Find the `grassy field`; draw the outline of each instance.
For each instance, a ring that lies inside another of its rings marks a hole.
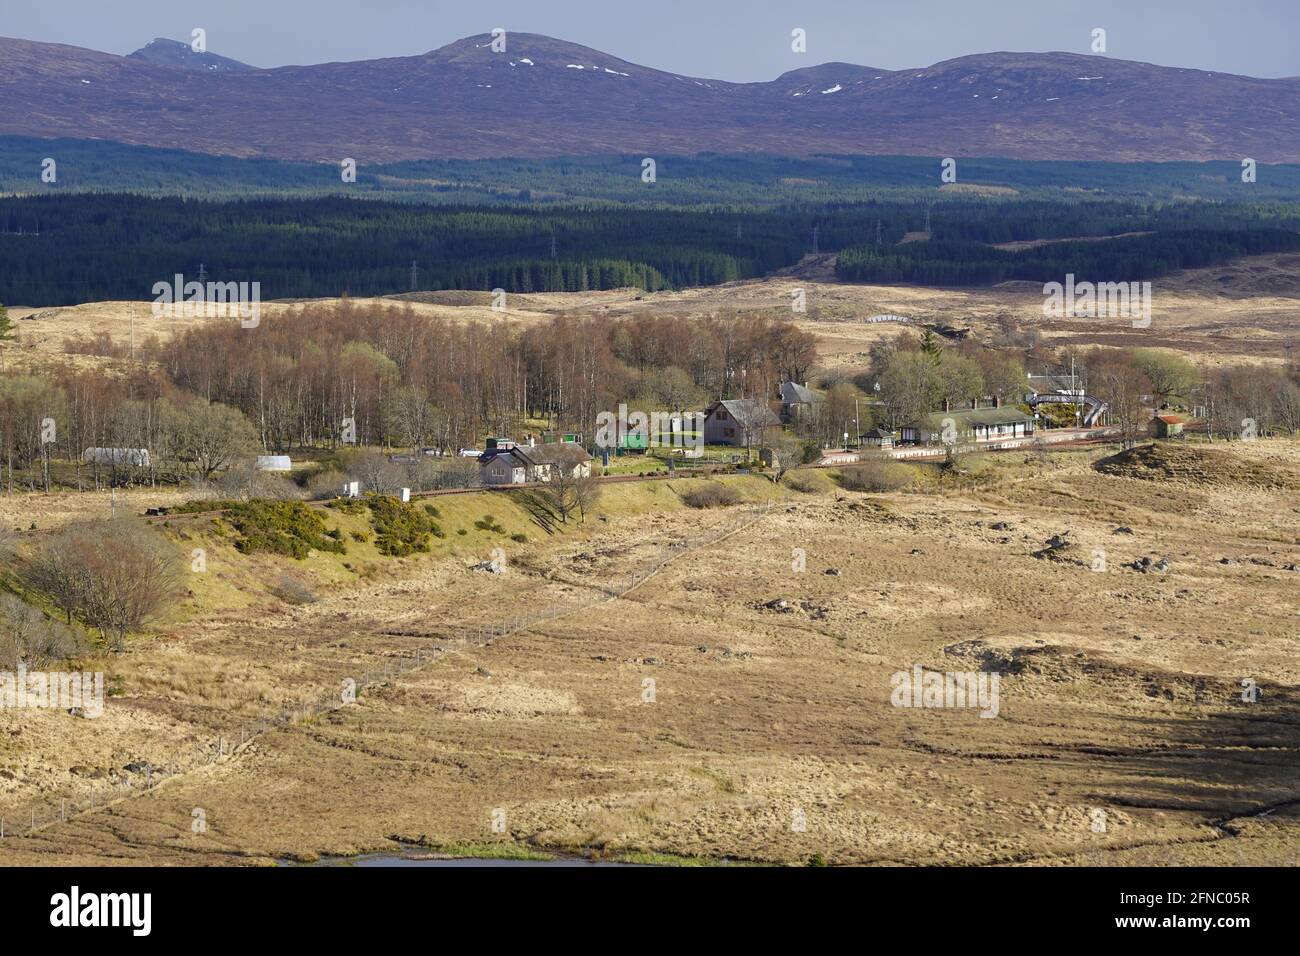
[[[218,761],[196,763],[157,788],[0,845],[4,863],[255,863],[332,858],[415,847],[462,854],[576,853],[651,862],[998,864],[1292,864],[1297,843],[1297,587],[1300,442],[1274,440],[1215,447],[1162,446],[1157,458],[1106,463],[1114,448],[971,459],[975,481],[949,482],[920,467],[915,491],[886,494],[779,489],[757,475],[720,478],[750,501],[778,500],[766,517],[713,545],[683,552],[673,546],[737,520],[737,508],[688,509],[681,497],[697,479],[609,485],[598,516],[548,535],[511,496],[487,493],[438,499],[444,536],[430,554],[391,560],[349,537],[348,555],[312,554],[306,561],[239,553],[209,520],[169,527],[177,548],[206,547],[209,566],[174,617],[130,642],[128,653],[82,663],[106,671],[112,694],[104,717],[86,722],[59,712],[0,712],[0,816],[16,821],[31,807],[131,776],[243,724],[332,692],[343,679],[421,649],[437,659],[364,691],[354,705],[266,732]],[[1002,674],[999,714],[891,707],[891,675],[921,665],[934,671],[994,670]],[[534,609],[567,607],[574,611],[484,645],[477,628]],[[631,571],[670,554],[677,558],[622,599],[606,599]],[[283,575],[297,577],[317,598],[299,605],[275,596]],[[1141,572],[1128,565],[1144,556],[1169,559],[1167,572]],[[330,516],[346,532],[366,530],[361,515]],[[473,569],[502,548],[504,574]],[[1253,704],[1240,699],[1245,677],[1263,689]],[[207,832],[192,832],[193,809],[206,811]]]
[[[189,575],[181,603],[121,653],[76,662],[105,674],[110,697],[105,716],[88,722],[59,711],[0,711],[0,863],[263,863],[411,850],[468,855],[579,854],[655,863],[1164,864],[1260,865],[1297,862],[1297,613],[1300,441],[1158,446],[1150,455],[1105,463],[1116,448],[966,457],[957,477],[930,465],[904,465],[908,489],[875,495],[841,489],[835,471],[798,471],[779,489],[761,475],[610,484],[585,524],[540,525],[519,495],[487,492],[434,498],[441,532],[426,555],[381,556],[367,515],[327,511],[348,553],[311,552],[304,560],[238,552],[226,523],[178,517],[159,529],[183,556],[203,548],[207,571]],[[1005,312],[1057,347],[1071,342],[1166,348],[1203,365],[1284,361],[1294,337],[1297,261],[1282,255],[1169,277],[1156,286],[1152,328],[1135,330],[1123,319],[1047,321],[1039,289],[1017,286],[961,291],[830,283],[823,260],[763,281],[673,293],[612,292],[511,297],[506,315],[491,312],[487,294],[421,295],[414,309],[468,321],[538,323],[565,312],[707,314],[721,309],[788,314],[793,289],[807,290],[809,311],[795,318],[816,337],[822,370],[861,370],[871,344],[910,325],[860,321],[886,312],[991,334]],[[45,370],[67,360],[129,371],[129,359],[63,354],[68,336],[129,338],[129,303],[99,303],[54,310],[11,308],[21,338],[1,353],[5,372]],[[170,488],[0,496],[0,528],[16,530],[21,550],[63,524],[184,502],[191,493]],[[999,715],[891,707],[891,677],[919,665],[937,670],[1002,673]],[[340,683],[420,652],[429,662],[363,690],[355,705],[269,729],[213,761],[215,740],[338,692]],[[688,508],[682,496],[707,484],[731,486],[745,502],[778,502],[762,520],[698,551],[679,547],[712,529],[729,529],[743,508]],[[101,809],[21,836],[16,822],[95,792]],[[544,608],[571,612],[487,643],[483,630]],[[174,334],[180,323],[149,323],[147,302],[135,304],[137,341]],[[618,600],[632,572],[669,557],[674,561]],[[658,469],[647,456],[614,458],[615,474]],[[1142,558],[1168,560],[1168,571],[1134,569]],[[1241,700],[1243,679],[1263,689],[1257,702]],[[147,773],[179,771],[145,793]],[[193,809],[207,812],[207,832],[192,832]],[[498,560],[504,574],[475,569]]]

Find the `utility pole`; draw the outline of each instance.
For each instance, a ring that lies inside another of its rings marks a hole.
[[[1076,428],[1082,426],[1081,415],[1082,404],[1081,397],[1079,393],[1078,380],[1076,373],[1075,362],[1075,356],[1071,353],[1071,390],[1073,394],[1076,420],[1075,424]]]
[[[202,261],[199,265],[198,276],[198,280],[200,284],[205,284],[207,275],[205,265]]]
[[[133,363],[136,357],[135,346],[134,321],[135,312],[134,303],[129,303],[129,310],[130,334],[131,359]]]

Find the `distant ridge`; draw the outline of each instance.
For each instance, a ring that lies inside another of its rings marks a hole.
[[[351,157],[362,163],[415,159],[761,151],[794,156],[821,152],[1075,160],[1155,161],[1253,158],[1261,163],[1300,162],[1300,79],[1261,79],[1067,53],[986,53],[897,72],[836,62],[812,66],[760,83],[735,83],[663,72],[547,36],[510,33],[506,52],[493,53],[488,35],[468,37],[423,55],[260,70],[159,39],[128,57],[33,41],[0,38],[0,134],[101,139],[211,153],[331,162]]]
[[[163,38],[155,38],[143,47],[128,55],[128,58],[168,66],[174,66],[183,69],[204,72],[241,72],[257,69],[244,63],[208,52],[195,52],[190,44]]]

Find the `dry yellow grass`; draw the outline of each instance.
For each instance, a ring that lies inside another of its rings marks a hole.
[[[185,774],[98,812],[0,842],[3,863],[244,863],[484,841],[782,862],[946,863],[1203,863],[1220,865],[1293,863],[1298,840],[1295,619],[1299,616],[1300,511],[1293,493],[1230,469],[1225,480],[1163,480],[1097,472],[1096,449],[1053,454],[1049,464],[1011,454],[968,463],[982,478],[973,491],[922,481],[926,493],[881,496],[771,488],[760,479],[734,479],[752,499],[778,493],[784,503],[757,526],[676,561],[623,600],[589,603],[679,542],[732,518],[727,509],[697,512],[680,504],[681,481],[610,486],[603,518],[550,537],[500,494],[440,498],[447,537],[430,556],[393,561],[356,542],[347,557],[314,554],[303,562],[240,554],[201,524],[172,526],[177,548],[205,547],[210,565],[174,613],[120,656],[82,662],[107,674],[113,695],[104,718],[87,722],[59,712],[0,712],[0,815],[11,821],[33,805],[130,777],[125,765],[189,758]],[[844,285],[798,274],[677,293],[612,292],[511,297],[504,319],[471,294],[416,304],[431,315],[533,323],[564,312],[704,314],[725,309],[789,314],[790,291],[804,287],[824,367],[859,369],[872,342],[902,327],[858,321],[885,312],[991,333],[999,313],[1011,313],[1050,341],[1167,348],[1202,363],[1281,360],[1295,327],[1295,257],[1265,257],[1158,282],[1152,329],[1132,330],[1125,319],[1047,321],[1033,286],[963,291]],[[890,676],[918,664],[935,669],[1004,671],[1000,716],[890,707]],[[337,691],[341,681],[418,650],[442,655],[325,717],[266,733],[213,765],[202,756],[216,736]],[[128,304],[101,302],[24,322],[31,310],[15,309],[22,341],[4,352],[9,371],[60,361],[64,337],[105,331],[126,342]],[[109,494],[0,496],[0,526],[43,530],[109,513]],[[1264,441],[1224,447],[1232,460],[1300,473],[1300,442]],[[478,628],[521,612],[576,607],[571,615],[485,645]],[[138,511],[188,496],[171,490],[119,492],[118,504]],[[286,573],[317,591],[316,603],[289,606],[274,595]],[[1170,558],[1169,573],[1140,573],[1125,566],[1141,556]],[[471,569],[502,546],[510,569],[500,576]],[[1060,560],[1034,557],[1050,536],[1070,532]],[[1247,677],[1264,689],[1254,705],[1239,699]],[[208,811],[208,833],[190,831],[193,808]],[[488,512],[506,528],[504,535],[473,527]],[[506,811],[507,833],[491,831],[493,810]],[[793,571],[794,548],[806,552],[807,571]],[[333,516],[348,531],[363,519]],[[1088,569],[1101,550],[1107,571]]]
[[[481,841],[794,863],[819,853],[836,863],[1286,863],[1296,851],[1296,618],[1297,506],[1292,493],[1106,475],[1091,467],[1103,450],[1058,454],[1047,464],[1013,455],[988,460],[978,490],[924,495],[795,494],[739,535],[681,557],[624,599],[591,605],[592,598],[677,542],[731,518],[727,510],[689,511],[666,484],[621,486],[604,521],[507,549],[507,574],[474,572],[475,548],[386,564],[369,580],[265,558],[219,572],[244,598],[214,603],[108,662],[120,695],[99,722],[52,714],[0,716],[0,811],[13,815],[32,798],[209,740],[220,728],[321,694],[398,653],[445,648],[444,657],[363,694],[358,703],[313,721],[263,735],[238,754],[103,811],[0,844],[5,862],[252,862]],[[1003,673],[999,716],[890,706],[890,675],[918,664],[937,670],[997,669]],[[482,646],[472,628],[520,612],[563,605],[582,610]],[[269,576],[287,569],[318,580],[318,603],[286,607],[268,594]],[[1049,536],[1068,531],[1083,555],[1105,549],[1107,571],[1033,557]],[[1300,473],[1300,442],[1267,441],[1229,451]],[[509,518],[498,495],[457,498],[464,508]],[[1169,573],[1138,573],[1123,566],[1140,555],[1169,556]],[[1264,688],[1258,703],[1240,702],[1244,677]],[[207,810],[208,833],[191,833],[192,808]],[[767,493],[760,479],[737,479],[751,497]],[[793,548],[806,551],[806,572],[792,570]],[[491,831],[495,809],[505,811],[506,834]],[[777,597],[791,602],[786,612],[762,606]],[[215,567],[231,557],[214,541]]]
[[[508,295],[505,312],[493,312],[489,293],[424,293],[408,304],[420,313],[452,319],[530,324],[564,313],[624,316],[648,311],[696,316],[729,310],[791,316],[817,337],[821,365],[827,369],[861,369],[871,343],[907,327],[896,323],[863,323],[870,315],[899,314],[920,323],[936,322],[966,328],[985,338],[992,336],[998,316],[1006,314],[1041,333],[1049,347],[1071,344],[1164,348],[1205,365],[1284,361],[1295,337],[1296,318],[1300,308],[1300,256],[1287,254],[1246,258],[1214,268],[1177,273],[1153,281],[1153,320],[1149,329],[1134,329],[1126,318],[1050,319],[1043,316],[1041,284],[1012,282],[986,289],[936,289],[839,283],[830,278],[834,256],[811,257],[801,266],[771,278],[669,292],[647,293],[634,289],[579,293]],[[78,334],[88,338],[107,331],[120,345],[129,342],[131,302],[103,302],[56,309],[10,308],[19,328],[20,342],[5,349],[6,360],[18,368],[43,366],[61,357],[65,338]],[[165,339],[199,319],[153,319],[148,302],[134,303],[137,341],[153,333]],[[299,307],[298,302],[268,302],[261,305],[265,316]],[[792,291],[805,290],[808,313],[791,313]],[[405,297],[353,300],[404,305]],[[104,361],[77,355],[76,362]]]
[[[75,522],[110,518],[116,508],[122,513],[142,514],[147,508],[177,505],[194,498],[194,492],[173,487],[146,488],[147,487],[74,493],[56,492],[49,494],[17,490],[11,495],[0,490],[0,528],[25,532],[35,526],[35,530],[44,531]]]

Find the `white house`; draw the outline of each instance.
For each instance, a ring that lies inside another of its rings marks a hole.
[[[479,457],[480,477],[485,485],[500,485],[550,481],[558,468],[565,467],[568,473],[576,477],[588,477],[591,472],[591,457],[579,444],[566,442],[551,443],[489,448]]]
[[[905,443],[932,444],[944,442],[945,422],[951,422],[953,440],[958,443],[974,442],[979,443],[1032,436],[1034,429],[1034,420],[1012,406],[998,408],[968,409],[933,413],[901,428],[901,440]]]

